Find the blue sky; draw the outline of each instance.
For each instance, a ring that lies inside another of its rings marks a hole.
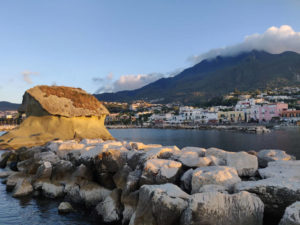
[[[234,45],[244,41],[245,36],[257,33],[262,34],[272,26],[279,27],[283,25],[288,25],[296,32],[300,32],[300,0],[253,0],[249,1],[239,0],[210,1],[190,0],[128,0],[124,1],[78,0],[12,0],[8,1],[0,0],[0,101],[21,102],[24,91],[33,86],[40,84],[53,84],[80,87],[91,93],[102,91],[116,91],[128,86],[128,90],[134,88],[135,82],[139,85],[176,72],[193,64],[188,58],[208,52],[212,49]]]

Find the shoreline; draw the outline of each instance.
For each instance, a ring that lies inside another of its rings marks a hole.
[[[142,128],[149,129],[180,129],[185,130],[185,129],[206,130],[227,130],[244,132],[253,133],[268,133],[272,131],[265,126],[263,125],[172,125],[152,126],[147,126],[127,125],[106,125],[107,129],[138,129]]]

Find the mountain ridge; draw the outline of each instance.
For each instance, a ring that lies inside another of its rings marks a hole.
[[[218,56],[212,59],[204,60],[197,64],[184,70],[180,73],[173,77],[166,78],[162,78],[136,90],[128,91],[122,91],[114,93],[106,93],[95,95],[100,101],[119,101],[127,102],[135,100],[143,100],[150,101],[156,100],[163,103],[176,102],[187,103],[204,102],[212,98],[226,94],[237,89],[241,91],[249,91],[259,89],[272,88],[286,86],[300,85],[300,54],[290,51],[285,52],[278,54],[273,54],[262,51],[254,50],[250,52],[244,52],[236,56]]]

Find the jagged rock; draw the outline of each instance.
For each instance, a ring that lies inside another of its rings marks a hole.
[[[300,225],[300,201],[298,201],[294,203],[293,204],[286,208],[285,212],[279,224],[280,225]]]
[[[29,195],[33,192],[33,188],[31,184],[27,179],[23,179],[23,180],[18,182],[15,187],[13,191],[13,197],[17,198],[22,197]]]
[[[226,165],[226,162],[227,152],[221,149],[215,148],[208,148],[205,153],[205,156],[209,158],[211,157],[209,156],[213,156],[217,158],[218,160],[218,164],[216,165]]]
[[[101,217],[102,221],[106,223],[110,223],[119,221],[121,218],[122,210],[122,206],[120,201],[121,195],[121,190],[119,189],[114,189],[104,200],[97,205],[95,209],[98,216]]]
[[[17,151],[18,156],[18,160],[21,161],[27,160],[33,158],[36,153],[46,152],[48,150],[44,147],[39,146],[35,147],[29,148],[24,148],[20,150]]]
[[[20,172],[16,172],[12,174],[13,175],[8,176],[6,184],[6,189],[9,191],[13,190],[15,186],[19,183],[21,183],[24,179],[28,179],[26,180],[31,181],[31,176]]]
[[[104,126],[104,121],[109,112],[94,96],[87,93],[81,89],[59,86],[36,86],[26,91],[23,97],[22,105],[19,110],[22,113],[26,113],[27,117],[20,125],[17,129],[11,131],[1,136],[0,149],[17,149],[23,146],[30,147],[43,145],[50,141],[59,139],[64,140],[92,138],[90,139],[100,138],[104,140],[112,140],[113,138]]]
[[[192,193],[196,193],[199,192],[199,191],[202,186],[212,184],[225,186],[227,190],[231,190],[233,187],[233,185],[241,181],[241,180],[238,176],[236,169],[232,168],[233,167],[219,166],[211,166],[209,167],[201,167],[195,170],[194,171],[192,177]]]
[[[0,178],[6,178],[11,175],[15,173],[16,172],[12,171],[8,170],[10,171],[1,171],[0,174]]]
[[[52,172],[52,166],[50,162],[46,161],[47,162],[43,162],[43,164],[37,169],[36,176],[37,179],[50,179]]]
[[[181,188],[187,192],[190,193],[191,191],[191,183],[194,170],[192,169],[187,170],[181,177],[180,180]]]
[[[235,185],[235,191],[238,192],[243,191],[247,191],[256,194],[264,202],[265,206],[265,213],[269,216],[273,218],[279,217],[279,218],[283,215],[285,208],[292,204],[292,203],[296,201],[300,201],[300,178],[299,174],[300,168],[300,160],[296,161],[280,161],[270,162],[268,167],[263,169],[259,169],[260,175],[268,179],[266,179],[255,181],[246,181],[239,183]]]
[[[54,153],[52,152],[43,152],[39,153],[35,153],[33,158],[34,158],[35,163],[39,163],[40,165],[44,162],[47,161],[51,163],[53,165],[54,165],[60,161],[59,157]]]
[[[39,180],[34,183],[34,189],[37,190],[41,191],[42,195],[49,198],[58,198],[63,197],[65,193],[64,192],[64,186],[58,183],[52,183],[51,181],[47,180]]]
[[[9,158],[12,153],[11,151],[6,151],[8,152],[4,152],[1,156],[0,163],[0,168],[5,168],[7,164],[7,162]]]
[[[199,190],[199,193],[209,192],[213,192],[228,193],[225,186],[217,185],[214,184],[210,185],[206,185],[202,186]]]
[[[66,178],[70,178],[72,174],[75,170],[75,168],[73,164],[69,161],[64,160],[60,160],[60,161],[56,163],[53,167],[52,172],[52,177],[50,178],[57,180],[64,180]]]
[[[28,159],[17,163],[17,168],[19,172],[27,173],[31,174],[35,174],[37,170],[40,165],[40,164],[35,161],[34,158],[30,158]]]
[[[139,192],[138,190],[130,193],[126,193],[122,192],[121,199],[121,204],[122,204],[124,208],[122,214],[122,224],[128,224],[132,216],[136,210],[139,198]]]
[[[245,152],[238,152],[234,153],[228,152],[226,155],[226,164],[227,166],[236,168],[237,171],[239,176],[253,176],[256,174],[258,167],[258,162],[257,157],[249,154]]]
[[[121,189],[123,190],[126,185],[127,179],[128,176],[131,171],[132,173],[132,169],[128,166],[126,165],[121,169],[113,176],[113,180],[117,188]]]
[[[152,148],[158,148],[163,146],[159,144],[146,144],[139,142],[129,142],[128,145],[129,149],[132,150],[142,150]]]
[[[126,155],[128,151],[126,148],[113,149],[112,147],[112,149],[108,149],[101,152],[98,156],[98,160],[100,160],[106,167],[109,172],[114,173],[116,172],[124,166],[126,162]]]
[[[104,200],[111,192],[111,190],[105,188],[95,183],[91,182],[88,183],[81,187],[79,193],[81,198],[83,202],[87,208],[91,208],[91,207],[95,206]]]
[[[145,185],[140,188],[138,205],[136,210],[130,221],[130,225],[141,225],[139,224],[148,225],[156,225],[160,224],[167,225],[171,225],[178,224],[181,214],[186,207],[189,195],[182,191],[180,188],[173,184],[165,184],[163,185]]]
[[[285,151],[279,150],[273,150],[269,149],[271,150],[263,150],[259,151],[257,155],[258,159],[259,166],[262,167],[267,167],[269,162],[280,160],[288,161],[289,160],[295,160],[295,157],[287,154]]]
[[[157,159],[149,159],[145,164],[140,181],[140,185],[147,184],[155,184],[172,183],[176,181],[179,176],[180,170],[182,166],[182,163],[171,160]]]
[[[123,192],[127,194],[128,193],[132,192],[138,189],[140,180],[142,173],[143,172],[139,169],[136,169],[128,174],[125,186],[123,189]]]
[[[58,212],[62,214],[66,214],[74,211],[73,207],[72,206],[69,202],[61,202],[59,206],[58,207]]]
[[[190,152],[186,151],[183,153],[182,153],[178,160],[179,161],[185,166],[188,167],[194,167],[192,168],[199,167],[203,167],[207,166],[211,164],[211,160],[209,158],[205,157],[199,157],[198,153],[196,152],[188,151]]]
[[[214,224],[223,225],[242,225],[262,225],[263,223],[264,204],[262,202],[259,198],[247,192],[241,192],[237,194],[232,195],[215,192],[206,192],[192,195],[189,200],[188,206],[184,211],[181,217],[181,225],[216,225]]]
[[[188,152],[193,152],[197,153],[199,157],[204,157],[206,152],[206,149],[198,147],[185,147],[181,149],[182,154],[183,153]]]

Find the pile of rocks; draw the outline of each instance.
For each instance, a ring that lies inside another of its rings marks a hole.
[[[42,195],[51,198],[62,198],[63,202],[60,207],[59,212],[64,213],[70,212],[78,204],[82,205],[91,210],[93,215],[101,222],[137,225],[141,224],[148,225],[195,225],[232,224],[260,225],[269,218],[276,218],[281,225],[294,224],[300,224],[299,214],[300,188],[300,161],[280,150],[263,150],[258,152],[229,152],[215,148],[186,147],[181,150],[175,146],[149,145],[135,142],[105,141],[98,139],[85,139],[79,142],[75,141],[53,141],[41,147],[23,148],[16,151],[9,151],[2,154],[0,164],[1,168],[6,168],[5,172],[0,173],[0,177],[5,178],[8,191],[12,191],[14,197],[20,197],[28,195],[38,196]]]

